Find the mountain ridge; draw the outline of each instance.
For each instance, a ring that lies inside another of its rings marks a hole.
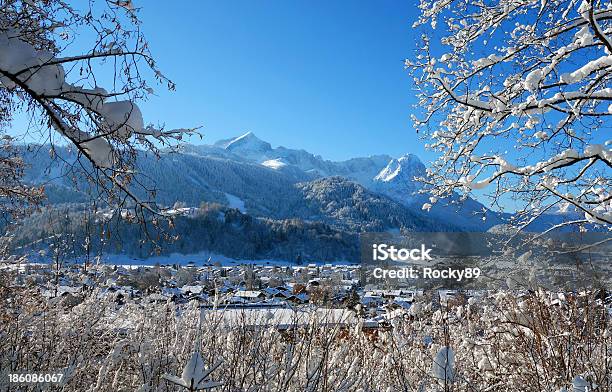
[[[271,144],[260,139],[251,131],[239,136],[221,140],[210,145],[186,146],[186,150],[202,156],[209,156],[213,154],[225,154],[230,159],[238,159],[264,166],[285,173],[301,173],[314,179],[338,176],[355,182],[374,192],[388,197],[410,209],[421,210],[424,203],[428,203],[427,195],[419,193],[423,186],[414,178],[425,176],[425,166],[416,155],[408,153],[396,158],[386,154],[373,155],[366,157],[357,157],[340,161],[328,160],[304,150],[292,149],[280,146],[273,149]],[[467,230],[485,230],[494,225],[503,223],[498,214],[491,211],[476,200],[469,198],[461,202],[456,194],[447,203],[441,202],[433,206],[431,216],[437,219],[447,219],[450,214],[461,214],[462,216],[455,219]],[[240,156],[235,158],[232,146],[240,145]],[[221,150],[211,151],[210,146],[216,148]]]
[[[177,152],[163,151],[159,158],[143,153],[138,154],[137,164],[145,187],[157,189],[156,198],[162,204],[170,206],[179,201],[195,207],[203,202],[214,202],[229,206],[239,203],[249,215],[277,219],[307,219],[318,214],[325,217],[326,222],[346,230],[361,231],[365,228],[387,229],[373,221],[390,222],[385,217],[368,215],[361,228],[355,219],[348,221],[345,214],[331,212],[327,215],[320,210],[308,210],[308,196],[304,191],[315,189],[320,194],[327,185],[329,194],[336,192],[335,187],[348,188],[345,182],[320,180],[338,177],[360,185],[350,189],[376,205],[382,203],[377,195],[388,198],[384,203],[393,204],[399,215],[412,217],[424,223],[423,229],[446,225],[435,225],[430,221],[461,222],[454,227],[463,230],[482,230],[501,222],[494,213],[489,213],[485,225],[478,215],[489,212],[483,205],[471,199],[466,200],[462,209],[456,205],[444,206],[441,202],[433,208],[429,218],[425,218],[421,208],[428,198],[419,192],[421,185],[413,178],[425,174],[425,166],[416,155],[410,154],[397,158],[384,154],[353,158],[342,161],[331,161],[303,150],[272,146],[250,131],[239,136],[201,145],[183,144]],[[75,196],[61,190],[70,188],[71,184],[61,173],[72,173],[72,177],[78,178],[71,168],[54,161],[39,147],[39,155],[30,152],[27,161],[34,162],[32,169],[25,172],[27,181],[39,183],[50,180],[57,189],[51,189],[54,198],[51,202],[79,201]],[[74,162],[77,153],[67,148],[56,148],[55,153],[59,161]],[[353,206],[335,202],[336,208],[356,208],[364,201],[357,197]],[[54,179],[41,174],[44,167],[50,168],[45,172],[54,173]],[[301,184],[319,180],[317,185],[305,186]],[[403,225],[419,229],[404,220]],[[463,217],[453,217],[459,210]],[[346,194],[347,200],[352,200],[353,195]],[[87,184],[81,184],[81,188],[87,188]]]
[[[491,211],[472,198],[461,200],[458,194],[437,203],[428,211],[421,210],[428,198],[415,178],[425,174],[425,166],[416,155],[409,154],[396,158],[383,154],[334,162],[305,151],[273,146],[250,133],[204,145],[182,145],[178,152],[162,151],[160,156],[139,152],[136,161],[141,183],[147,188],[156,188],[156,201],[169,208],[179,202],[197,212],[199,219],[182,216],[176,230],[181,240],[168,248],[181,252],[217,251],[238,257],[282,257],[292,260],[299,254],[322,258],[327,261],[355,254],[359,233],[369,232],[434,231],[469,231],[482,232],[505,222],[508,216]],[[51,210],[77,204],[77,209],[89,209],[87,191],[90,186],[83,178],[81,165],[70,165],[78,159],[78,153],[66,147],[56,147],[51,155],[47,146],[23,146],[24,161],[31,163],[26,171],[25,181],[45,185]],[[26,224],[20,230],[31,234],[23,237],[23,243],[36,238],[35,225]],[[131,252],[142,256],[149,251],[136,244],[129,244]],[[245,250],[237,253],[233,241],[240,241]],[[548,219],[537,227],[543,229],[552,221]],[[216,221],[222,211],[224,219]],[[200,241],[198,236],[204,236],[207,241]]]

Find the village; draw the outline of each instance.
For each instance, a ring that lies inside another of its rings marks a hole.
[[[244,264],[226,265],[210,262],[197,266],[191,262],[187,264],[153,265],[71,264],[57,268],[54,264],[30,263],[14,260],[5,262],[0,267],[0,273],[9,277],[11,286],[36,291],[52,305],[60,306],[68,310],[79,304],[89,295],[112,300],[118,308],[127,303],[157,304],[172,303],[179,305],[197,303],[203,311],[217,311],[232,318],[240,313],[244,323],[288,326],[297,313],[306,314],[323,311],[326,322],[353,324],[359,319],[363,326],[374,329],[388,327],[394,318],[412,318],[425,303],[434,308],[469,304],[491,294],[484,290],[424,290],[412,288],[388,288],[366,283],[365,272],[360,265],[310,264],[301,266]],[[550,306],[560,306],[567,302],[568,294],[549,292]],[[603,291],[597,296],[612,313],[612,294]],[[517,291],[517,298],[528,296],[530,291]],[[578,297],[587,293],[577,293]]]
[[[362,265],[320,264],[290,265],[282,263],[223,263],[209,259],[198,263],[142,265],[97,262],[61,264],[34,262],[15,257],[0,263],[0,296],[6,309],[0,351],[10,353],[21,349],[23,343],[12,336],[28,336],[36,347],[74,353],[77,366],[63,365],[59,371],[70,385],[93,382],[78,375],[82,367],[112,366],[117,360],[153,364],[160,379],[167,380],[187,366],[193,345],[205,344],[203,351],[195,354],[216,370],[215,385],[231,386],[238,382],[230,374],[235,365],[247,361],[247,368],[271,363],[281,367],[287,354],[294,365],[308,367],[308,348],[334,351],[321,357],[344,358],[350,363],[359,363],[350,357],[357,355],[365,361],[360,374],[371,374],[375,368],[379,384],[394,372],[392,362],[375,357],[385,350],[393,350],[389,358],[415,353],[408,363],[425,363],[424,374],[431,371],[439,379],[436,364],[447,349],[444,343],[451,338],[453,347],[463,351],[466,342],[482,341],[482,347],[497,339],[496,335],[513,336],[520,334],[531,342],[542,342],[540,329],[559,325],[567,313],[574,316],[591,332],[588,339],[597,339],[596,360],[598,364],[609,340],[609,331],[590,327],[598,320],[612,317],[612,297],[607,289],[585,291],[499,290],[419,289],[368,283],[368,272]],[[155,358],[180,344],[186,351],[182,358],[174,360],[174,369],[165,370]],[[495,370],[495,366],[479,355],[469,362],[470,351],[466,351],[462,361],[478,372]],[[499,351],[528,359],[531,351],[504,338],[504,348]],[[80,331],[87,340],[73,339],[75,331]],[[0,378],[0,387],[11,380]],[[34,320],[36,325],[25,324],[23,320]],[[111,354],[99,356],[100,349]],[[26,369],[24,364],[14,369]],[[185,343],[176,343],[185,337]]]

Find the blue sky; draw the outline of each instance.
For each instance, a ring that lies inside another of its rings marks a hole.
[[[417,11],[412,2],[399,0],[373,1],[214,1],[187,1],[170,7],[153,2],[137,2],[145,33],[160,67],[177,85],[177,92],[169,93],[156,88],[158,95],[142,105],[145,121],[166,123],[170,128],[203,125],[204,143],[250,131],[275,145],[304,149],[334,160],[383,153],[399,156],[410,151],[424,157],[424,152],[409,119],[413,97],[410,78],[403,66],[403,60],[414,52],[416,38],[411,27]]]

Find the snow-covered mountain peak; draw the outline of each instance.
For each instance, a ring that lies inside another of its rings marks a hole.
[[[385,168],[380,171],[374,178],[374,182],[384,182],[386,183],[398,180],[405,181],[412,181],[414,177],[423,173],[425,168],[421,161],[414,154],[407,154],[397,159],[392,159]]]
[[[419,166],[423,166],[422,162],[420,160],[416,155],[408,153],[399,158],[398,161],[404,165],[410,165],[414,167]]]
[[[292,174],[296,178],[302,177],[306,178],[340,176],[357,182],[367,187],[374,187],[380,191],[386,186],[393,188],[394,192],[398,187],[405,190],[407,183],[410,188],[414,187],[413,177],[424,174],[425,168],[416,155],[408,154],[396,159],[388,155],[378,155],[354,158],[343,161],[330,161],[301,149],[294,149],[282,147],[272,148],[269,143],[260,139],[252,132],[248,132],[242,135],[218,141],[213,145],[185,146],[182,152],[206,156],[223,157],[227,159],[253,162],[274,170]]]
[[[251,152],[264,153],[272,149],[271,144],[258,138],[254,133],[250,131],[240,136],[215,142],[215,146],[234,152]]]
[[[407,154],[397,159],[391,159],[388,163],[373,179],[371,188],[376,191],[384,194],[397,200],[407,204],[415,203],[418,199],[417,193],[421,186],[414,178],[424,175],[425,171],[425,167],[418,157],[412,154]]]
[[[401,165],[397,159],[392,159],[387,165],[384,169],[379,172],[374,179],[374,181],[390,182],[391,181],[400,174],[401,170]]]

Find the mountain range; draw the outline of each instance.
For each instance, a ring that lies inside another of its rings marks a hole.
[[[426,195],[418,193],[422,185],[414,179],[425,174],[425,166],[416,155],[408,154],[397,158],[387,155],[360,157],[342,161],[331,161],[303,150],[275,147],[249,132],[240,136],[204,145],[182,145],[178,151],[163,151],[158,158],[142,151],[138,154],[136,165],[140,174],[138,179],[147,188],[156,188],[156,201],[167,206],[179,204],[193,207],[204,206],[206,211],[214,210],[225,216],[242,215],[249,225],[218,226],[212,235],[209,230],[207,249],[199,249],[192,244],[175,244],[170,248],[194,252],[205,250],[225,254],[232,253],[228,231],[232,232],[231,238],[241,238],[244,247],[253,251],[239,256],[255,258],[295,256],[296,250],[307,257],[309,247],[315,243],[332,247],[340,244],[347,249],[318,249],[312,256],[357,254],[357,233],[408,230],[409,231],[484,231],[503,222],[504,216],[489,210],[475,199],[460,201],[458,196],[437,204],[429,211],[422,211],[422,205],[429,200]],[[66,147],[56,147],[51,157],[48,146],[29,145],[23,147],[25,159],[30,165],[26,172],[26,181],[45,185],[49,203],[54,208],[87,201],[87,184],[82,175],[76,152]],[[193,233],[203,233],[203,221],[210,225],[217,217],[207,215],[206,219],[185,219],[178,227],[184,231],[182,238],[193,238]],[[259,245],[249,244],[254,227],[268,238],[293,238],[291,243]],[[38,232],[25,235],[22,242],[32,241],[49,233]],[[307,226],[314,228],[295,237],[295,233]],[[328,238],[345,238],[339,243]]]
[[[331,161],[303,150],[275,147],[249,132],[240,136],[205,145],[182,145],[178,152],[163,152],[159,158],[141,152],[137,165],[141,173],[140,181],[147,187],[157,189],[156,199],[167,206],[179,201],[191,206],[197,206],[203,202],[213,202],[235,207],[256,217],[287,219],[323,220],[354,231],[397,229],[396,224],[390,224],[388,216],[364,216],[362,220],[345,218],[344,211],[357,209],[366,202],[388,205],[390,215],[412,216],[416,223],[421,222],[422,228],[406,219],[399,224],[420,231],[442,226],[456,230],[482,231],[501,222],[500,216],[473,199],[460,202],[458,198],[451,198],[448,203],[437,203],[429,213],[420,210],[428,197],[418,193],[422,186],[414,178],[425,175],[425,166],[416,155],[409,154],[396,158],[386,155],[354,158],[343,161]],[[76,153],[66,148],[56,148],[55,157],[48,156],[46,149],[29,147],[26,160],[32,164],[26,173],[26,180],[33,183],[43,183],[47,185],[49,199],[51,203],[78,202],[85,197],[74,191],[74,180],[79,181],[79,172],[72,163],[77,159]],[[82,182],[81,189],[87,186]]]

